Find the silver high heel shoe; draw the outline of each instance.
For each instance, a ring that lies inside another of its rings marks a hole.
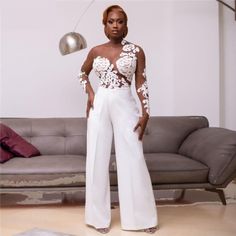
[[[110,230],[110,228],[96,228],[97,231],[103,234],[105,234],[109,232]]]
[[[152,227],[141,230],[143,232],[145,232],[151,234],[155,233],[159,228],[158,226],[154,226],[156,227]]]

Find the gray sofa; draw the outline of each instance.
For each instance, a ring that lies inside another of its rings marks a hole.
[[[150,174],[154,189],[203,189],[217,192],[219,195],[223,204],[226,204],[223,189],[233,180],[236,175],[236,131],[214,127],[210,127],[207,118],[203,116],[172,116],[168,117],[151,117],[148,123],[143,140],[145,158]],[[36,147],[43,155],[30,158],[26,158],[16,157],[0,165],[0,188],[1,193],[10,193],[15,191],[34,190],[55,190],[65,192],[70,189],[78,189],[85,190],[86,139],[86,118],[1,118],[0,121],[13,129]],[[117,180],[115,156],[115,149],[113,144],[110,165],[110,182],[112,190],[117,190]]]

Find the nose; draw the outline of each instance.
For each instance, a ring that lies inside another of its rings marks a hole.
[[[116,21],[114,21],[112,26],[114,27],[112,28],[117,28],[118,25]]]

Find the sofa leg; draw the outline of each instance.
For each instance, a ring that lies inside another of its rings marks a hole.
[[[218,193],[219,196],[223,205],[224,205],[228,204],[226,202],[224,191],[221,189],[204,189],[207,191],[214,192]]]
[[[182,200],[183,200],[184,197],[186,192],[186,189],[181,189],[181,193],[179,197],[174,200],[177,202],[178,202]]]

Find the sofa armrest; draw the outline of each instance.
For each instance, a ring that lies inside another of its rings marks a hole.
[[[179,154],[185,155],[206,165],[209,167],[209,174],[208,178],[210,183],[216,185],[220,185],[225,183],[236,172],[236,132],[228,129],[212,127],[209,127],[196,130],[187,137],[182,144],[179,149]]]

